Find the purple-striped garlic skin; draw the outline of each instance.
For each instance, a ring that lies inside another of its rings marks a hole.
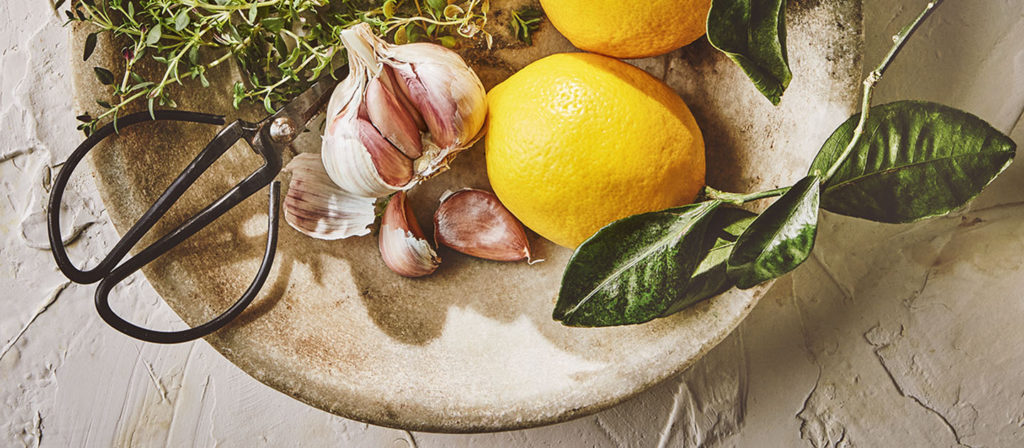
[[[434,237],[436,245],[444,245],[464,254],[495,261],[509,261],[530,260],[531,252],[524,226],[508,211],[494,194],[486,191],[466,188],[443,196],[434,216]]]
[[[325,169],[341,189],[352,194],[378,198],[407,189],[445,169],[455,154],[471,146],[479,138],[486,115],[485,91],[478,77],[457,53],[438,45],[423,43],[392,46],[374,35],[367,24],[359,24],[342,32],[342,40],[349,54],[350,74],[338,87],[328,106],[328,122],[323,139],[322,154]]]
[[[405,277],[420,277],[428,275],[434,272],[442,261],[426,239],[408,204],[405,191],[394,194],[390,200],[383,214],[379,236],[379,247],[383,261],[391,270]]]

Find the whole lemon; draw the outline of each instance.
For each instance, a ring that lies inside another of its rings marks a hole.
[[[541,0],[542,7],[552,24],[570,41],[580,49],[619,58],[639,58],[663,54],[691,43],[705,34],[707,17],[710,7],[711,0],[654,0],[634,1],[612,0]]]
[[[631,215],[668,208],[693,201],[705,180],[705,158],[703,137],[688,107],[672,89],[642,70],[615,59],[588,53],[553,54],[530,64],[488,92],[488,121],[485,139],[487,171],[493,190],[505,206],[524,224],[542,236],[562,246],[574,248],[606,224]]]

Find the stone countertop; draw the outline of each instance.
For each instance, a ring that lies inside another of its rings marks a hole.
[[[318,411],[254,381],[202,342],[165,347],[133,341],[106,327],[94,312],[91,287],[66,283],[46,249],[42,207],[47,176],[82,138],[73,126],[66,33],[48,2],[0,2],[0,118],[5,125],[0,144],[0,307],[0,446],[54,446],[425,446],[1008,446],[1024,444],[1024,354],[1019,348],[1024,299],[1024,166],[1014,165],[965,211],[916,225],[884,226],[825,213],[814,257],[792,274],[781,279],[735,333],[685,373],[607,411],[563,424],[521,431],[473,435],[413,433],[363,424]],[[897,99],[922,99],[945,103],[977,114],[1024,143],[1024,4],[1018,0],[990,0],[982,2],[947,1],[911,42],[877,89],[876,104]],[[79,260],[102,254],[117,238],[93,192],[84,191],[69,197],[68,228],[82,232],[71,253]],[[880,59],[889,46],[888,37],[920,10],[924,0],[865,0],[868,65]],[[140,276],[116,293],[135,301],[121,304],[129,316],[153,326],[171,326],[177,319]]]

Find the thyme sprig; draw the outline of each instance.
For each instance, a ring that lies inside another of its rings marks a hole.
[[[210,85],[207,75],[211,69],[230,61],[237,65],[244,77],[231,88],[235,108],[246,102],[260,103],[270,112],[346,61],[340,39],[341,30],[364,21],[398,43],[429,41],[452,47],[458,46],[458,40],[483,37],[489,46],[492,38],[485,29],[490,0],[83,0],[76,0],[65,11],[69,22],[86,22],[97,28],[85,40],[83,60],[88,60],[96,47],[99,35],[106,33],[121,47],[123,62],[117,67],[94,67],[98,81],[111,87],[111,101],[96,101],[102,109],[97,115],[85,114],[79,116],[79,128],[89,134],[101,121],[116,120],[119,114],[133,104],[144,102],[151,111],[157,106],[176,107],[172,86],[197,79],[203,87]],[[152,60],[163,66],[156,77],[148,76],[140,67]]]
[[[509,25],[513,35],[520,41],[528,45],[532,45],[532,33],[539,28],[544,16],[543,10],[531,7],[527,7],[519,10],[513,10],[511,13],[511,20]]]

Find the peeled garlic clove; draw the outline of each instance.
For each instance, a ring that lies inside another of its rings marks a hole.
[[[419,130],[417,124],[411,115],[393,92],[389,90],[381,80],[387,78],[383,76],[369,81],[366,93],[366,107],[370,121],[382,136],[406,156],[412,159],[422,156],[422,145]]]
[[[441,199],[441,203],[434,216],[435,232],[435,242],[449,247],[464,254],[486,259],[500,261],[516,261],[530,258],[531,254],[524,227],[500,202],[493,193],[475,189],[464,189],[457,192],[448,194]]]
[[[324,168],[319,155],[304,153],[295,156],[284,169],[291,173],[291,180],[283,204],[285,220],[292,227],[300,232],[318,239],[333,240],[354,236],[367,235],[370,231],[369,226],[375,221],[374,199],[350,195],[339,189],[330,178]]]
[[[428,275],[434,272],[442,261],[427,241],[407,202],[405,191],[400,191],[391,198],[383,214],[379,238],[379,247],[384,262],[391,270],[405,277],[420,277]]]

